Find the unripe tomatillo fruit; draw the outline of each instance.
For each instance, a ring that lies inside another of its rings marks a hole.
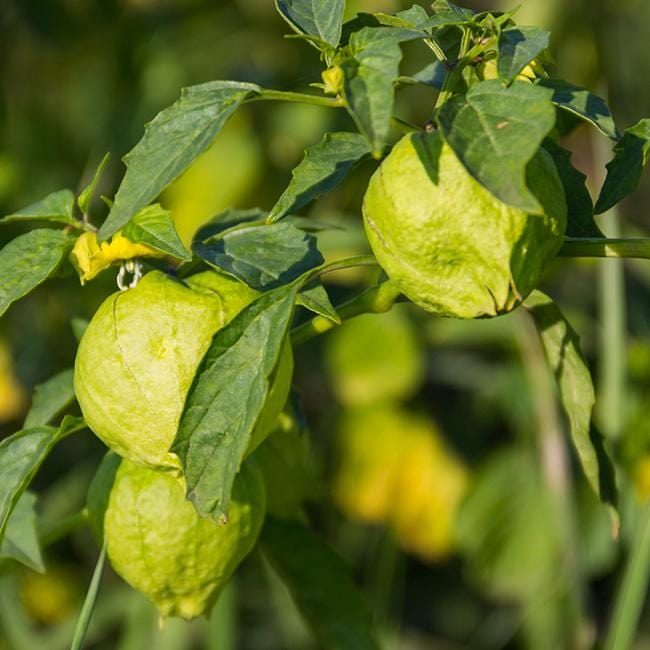
[[[230,276],[212,271],[194,275],[182,283],[158,271],[152,271],[145,276],[135,288],[109,296],[94,315],[81,340],[76,358],[74,381],[76,394],[84,417],[89,426],[106,445],[121,456],[143,466],[175,472],[179,470],[179,458],[169,450],[175,437],[187,394],[201,360],[210,345],[213,335],[260,294]],[[249,447],[250,452],[262,441],[273,427],[289,393],[293,366],[291,349],[288,342],[283,349],[265,407],[260,416]]]
[[[408,134],[398,142],[371,179],[364,200],[363,210],[366,233],[375,256],[388,275],[409,299],[428,311],[447,316],[470,318],[494,316],[513,310],[537,285],[541,276],[562,245],[567,219],[566,201],[559,175],[549,154],[541,148],[527,166],[526,183],[543,208],[542,213],[532,215],[503,203],[472,177],[439,133]]]
[[[266,508],[264,487],[260,471],[244,463],[234,482],[227,525],[220,525],[212,520],[199,517],[193,505],[185,497],[185,486],[182,478],[148,469],[123,460],[117,471],[104,517],[104,536],[108,557],[115,571],[132,586],[153,602],[162,616],[178,616],[189,619],[208,613],[237,567],[254,546],[263,523]]]

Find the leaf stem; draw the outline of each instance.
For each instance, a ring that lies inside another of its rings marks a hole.
[[[615,650],[631,647],[634,639],[646,596],[650,574],[650,499],[644,505],[637,523],[636,530],[630,554],[617,597],[605,644],[603,650]]]
[[[567,238],[557,256],[564,257],[584,257],[607,258],[627,258],[650,259],[650,238]]]
[[[336,309],[342,322],[357,316],[368,313],[382,313],[390,310],[402,292],[392,282],[388,281],[362,292]],[[293,346],[298,346],[332,329],[337,324],[322,316],[317,316],[295,328],[291,333],[291,341]]]
[[[274,101],[282,101],[318,105],[333,108],[339,108],[344,107],[344,102],[340,97],[332,98],[303,93],[266,89],[262,89],[259,93],[250,97],[247,102],[267,100]]]

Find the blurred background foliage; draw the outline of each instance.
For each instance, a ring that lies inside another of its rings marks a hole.
[[[537,404],[526,324],[518,313],[491,321],[465,322],[435,319],[405,304],[387,315],[360,318],[297,351],[296,377],[307,422],[314,473],[321,477],[308,513],[319,530],[351,561],[389,648],[588,648],[606,625],[639,500],[650,498],[650,266],[647,262],[618,264],[558,260],[546,277],[544,289],[555,297],[580,334],[598,385],[598,421],[618,459],[623,507],[621,543],[613,542],[608,517],[584,486],[569,450],[561,449],[566,473],[559,485],[547,461],[535,414],[549,405]],[[6,214],[62,187],[82,188],[107,150],[113,154],[100,191],[111,197],[124,170],[119,159],[141,136],[143,124],[178,97],[180,87],[213,79],[241,79],[280,89],[305,89],[320,76],[317,50],[283,37],[289,30],[268,0],[2,0],[0,16],[0,214]],[[57,447],[35,479],[41,536],[47,541],[46,575],[0,563],[0,649],[66,648],[98,550],[87,531],[75,529],[86,489],[104,450],[92,436],[72,436]],[[196,164],[161,196],[186,242],[201,222],[227,207],[270,207],[286,184],[305,147],[317,143],[325,130],[353,128],[346,115],[319,107],[260,103],[244,107]],[[312,644],[284,588],[256,555],[247,561],[207,622],[158,624],[152,607],[109,572],[89,636],[93,648],[252,648],[310,648]],[[517,21],[551,29],[557,75],[607,96],[621,130],[650,115],[650,59],[647,55],[650,4],[645,0],[522,0]],[[55,279],[12,308],[0,324],[0,438],[20,428],[34,385],[73,363],[78,329],[115,285],[111,271],[82,290],[72,274]],[[306,214],[337,227],[319,235],[323,253],[330,259],[367,251],[360,220],[361,197],[374,163],[368,163],[339,191],[314,205]],[[646,174],[639,191],[599,222],[609,233],[649,233],[650,175]],[[608,143],[582,125],[566,141],[595,192],[610,154]],[[400,94],[397,114],[417,124],[429,118],[435,96],[431,89],[410,87]],[[358,270],[328,275],[328,290],[336,303],[376,277]],[[396,11],[412,4],[404,0],[348,0],[348,11]],[[426,48],[407,43],[404,71],[418,70],[430,60]],[[636,647],[650,646],[650,612],[646,612]],[[509,5],[475,1],[460,3],[475,9],[507,9]],[[1,245],[19,231],[6,225],[0,233]],[[98,200],[91,216],[101,220],[106,210]]]

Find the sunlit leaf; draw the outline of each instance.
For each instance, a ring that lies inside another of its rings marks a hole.
[[[30,292],[47,279],[57,268],[70,251],[75,239],[60,230],[44,229],[39,229],[31,231],[12,240],[0,250],[0,317],[10,305]]]
[[[296,285],[286,285],[263,294],[216,334],[198,370],[193,384],[188,394],[176,437],[171,450],[180,457],[187,485],[188,497],[201,515],[222,522],[226,520],[233,482],[246,452],[256,423],[263,409],[270,387],[271,379],[280,357],[281,350],[285,342],[294,308],[297,290]]]
[[[510,87],[506,87],[498,80],[490,80],[475,84],[466,95],[452,98],[441,107],[438,117],[444,138],[473,177],[504,203],[531,213],[540,213],[542,208],[537,199],[526,186],[525,177],[526,167],[555,123],[555,111],[550,101],[551,92],[523,81],[515,81]]]
[[[122,228],[140,210],[156,198],[163,189],[184,172],[195,159],[210,146],[227,120],[246,98],[260,91],[258,86],[242,82],[214,81],[184,89],[179,100],[161,112],[147,125],[143,138],[124,159],[127,170],[115,197],[115,201],[107,218],[99,232],[100,239],[106,239]]]

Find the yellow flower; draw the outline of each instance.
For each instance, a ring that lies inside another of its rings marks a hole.
[[[69,259],[78,272],[82,284],[94,278],[102,271],[108,268],[114,263],[141,257],[163,257],[164,253],[142,244],[137,244],[118,233],[110,241],[98,244],[96,234],[87,232],[77,238]]]

